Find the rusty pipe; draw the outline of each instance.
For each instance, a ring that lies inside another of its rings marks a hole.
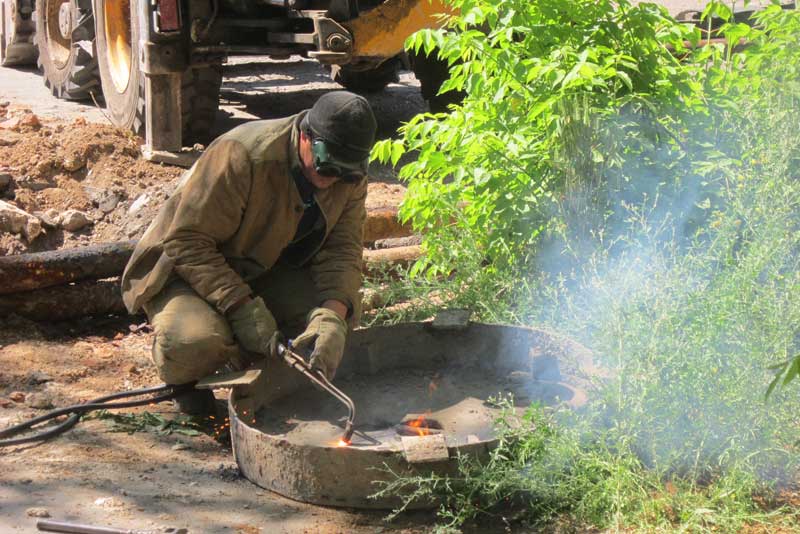
[[[79,534],[136,534],[139,530],[113,528],[66,522],[47,520],[38,520],[36,526],[39,531]],[[174,530],[174,532],[186,532],[185,529]]]
[[[303,357],[292,350],[291,345],[289,341],[288,346],[281,343],[277,343],[277,352],[290,367],[301,373],[314,383],[329,393],[347,407],[348,411],[348,417],[345,426],[345,430],[341,438],[342,441],[349,444],[354,431],[355,406],[352,400],[344,393],[336,387],[318,370],[313,370]]]

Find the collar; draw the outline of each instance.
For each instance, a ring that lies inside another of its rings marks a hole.
[[[315,202],[314,198],[315,188],[308,180],[302,171],[299,155],[300,132],[299,125],[303,118],[307,114],[306,110],[297,115],[293,123],[289,151],[289,162],[290,172],[303,202],[306,208],[312,206]]]

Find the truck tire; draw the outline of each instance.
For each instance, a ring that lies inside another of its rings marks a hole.
[[[422,97],[427,101],[430,111],[434,113],[447,112],[448,105],[460,103],[465,96],[464,92],[452,90],[442,94],[438,94],[440,87],[449,77],[449,67],[446,60],[440,59],[434,50],[430,55],[426,55],[422,52],[410,55],[409,59],[415,76],[420,83]]]
[[[24,4],[16,0],[0,0],[0,66],[19,66],[35,64],[37,53],[34,41],[35,25],[32,18],[32,9],[30,1]]]
[[[95,16],[97,23],[97,37],[96,41],[102,86],[108,114],[115,125],[132,130],[137,135],[145,137],[145,76],[139,66],[139,55],[138,46],[140,33],[135,0],[94,0]],[[181,98],[182,120],[182,144],[208,141],[218,107],[222,73],[221,64],[187,69],[182,75]]]
[[[395,58],[391,58],[375,68],[366,70],[355,70],[347,65],[333,65],[331,68],[331,77],[333,81],[341,85],[348,90],[359,94],[380,92],[390,83],[395,83],[399,81],[399,70],[401,63],[399,59]]]
[[[36,26],[36,43],[39,51],[37,63],[43,72],[44,82],[55,97],[74,100],[81,100],[100,96],[100,81],[98,64],[94,51],[95,34],[91,0],[36,0],[34,15]]]
[[[132,130],[136,135],[144,136],[145,126],[145,100],[144,75],[139,67],[139,25],[136,10],[136,0],[94,0],[93,5],[96,24],[96,49],[103,95],[106,105],[106,112],[114,125]]]

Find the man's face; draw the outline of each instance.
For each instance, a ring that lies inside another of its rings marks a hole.
[[[300,139],[299,150],[302,169],[303,173],[308,181],[316,188],[321,190],[329,188],[339,180],[339,177],[327,176],[319,174],[316,170],[313,163],[313,158],[311,138],[305,133],[301,133]]]

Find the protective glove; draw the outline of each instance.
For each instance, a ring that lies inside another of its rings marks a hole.
[[[344,320],[335,312],[327,308],[320,308],[312,309],[308,317],[308,325],[303,333],[293,340],[292,346],[296,349],[306,352],[313,347],[309,362],[312,368],[321,371],[329,380],[333,380],[338,366],[342,359],[347,331],[347,326]]]
[[[272,314],[267,308],[262,298],[257,297],[240,305],[227,315],[228,320],[234,335],[243,349],[268,356],[272,354],[273,339],[277,331],[277,324]]]

